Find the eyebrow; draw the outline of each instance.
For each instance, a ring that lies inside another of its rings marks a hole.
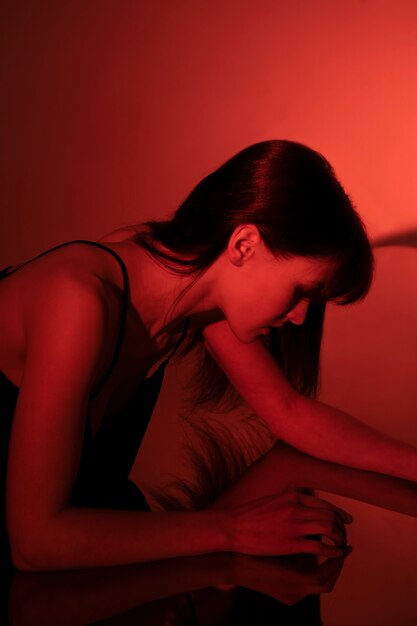
[[[322,281],[318,281],[308,285],[302,285],[301,288],[304,297],[319,297],[317,296],[325,297],[326,283]]]
[[[324,281],[317,281],[309,284],[300,285],[306,292],[313,292],[321,290],[327,285]]]
[[[318,296],[325,297],[322,290],[326,287],[326,283],[319,281],[308,285],[301,285],[295,289],[294,297],[291,303],[287,308],[283,314],[277,319],[281,319],[285,317],[294,307],[299,301],[305,298],[313,298]]]

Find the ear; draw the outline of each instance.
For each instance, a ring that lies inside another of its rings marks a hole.
[[[262,239],[258,227],[250,224],[237,227],[230,237],[227,251],[230,261],[237,266],[241,266],[251,258],[262,243]]]

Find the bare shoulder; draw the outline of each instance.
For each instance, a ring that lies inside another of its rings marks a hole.
[[[103,347],[104,338],[112,339],[120,312],[121,294],[123,286],[120,268],[109,254],[96,248],[75,244],[50,253],[23,266],[4,281],[4,289],[1,295],[2,305],[1,317],[4,339],[0,352],[0,367],[18,385],[28,362],[29,355],[38,350],[49,355],[50,360],[63,358],[66,350],[66,358],[72,360],[69,353],[73,353],[73,359],[100,361],[107,354]]]
[[[86,396],[97,377],[106,353],[106,339],[111,331],[109,320],[109,299],[103,284],[96,278],[88,279],[71,274],[59,275],[59,272],[50,279],[49,285],[42,284],[37,298],[26,315],[25,326],[27,340],[24,371],[26,380],[31,371],[38,379],[38,373],[42,372],[44,380],[55,381],[55,387],[60,388],[60,379],[66,388],[79,391]]]
[[[29,313],[28,322],[32,321],[35,325],[39,320],[39,316],[43,317],[53,311],[55,315],[61,310],[72,311],[73,314],[87,312],[92,310],[105,307],[108,294],[105,267],[98,263],[88,264],[78,259],[65,258],[56,262],[46,263],[36,274],[36,281],[28,280],[29,298],[26,309]]]
[[[104,303],[107,295],[111,292],[110,286],[123,288],[122,277],[119,265],[107,251],[93,245],[87,245],[81,242],[75,242],[70,245],[65,245],[24,263],[13,273],[2,282],[1,286],[8,290],[11,296],[17,296],[17,301],[12,302],[16,308],[20,304],[32,314],[53,305],[58,298],[78,299],[83,297],[92,300],[97,299]]]

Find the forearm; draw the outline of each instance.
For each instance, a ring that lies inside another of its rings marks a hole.
[[[31,570],[65,569],[108,566],[143,562],[181,556],[189,556],[213,552],[221,552],[230,550],[230,544],[226,514],[219,511],[177,512],[135,512],[100,509],[67,508],[48,522],[32,523],[31,529],[24,533],[19,533],[26,538],[11,543],[15,565],[20,569]]]
[[[405,443],[388,436],[365,424],[347,413],[323,403],[303,398],[298,398],[293,405],[285,422],[280,422],[280,437],[295,448],[322,459],[360,469],[378,472],[417,482],[417,449]]]
[[[261,341],[256,341],[250,344],[242,344],[233,334],[225,321],[204,328],[205,343],[206,347],[222,368],[242,397],[259,417],[263,419],[275,436],[307,454],[329,461],[360,469],[379,472],[417,482],[417,450],[406,444],[382,434],[342,411],[322,403],[306,398],[294,391],[287,381],[272,355]]]

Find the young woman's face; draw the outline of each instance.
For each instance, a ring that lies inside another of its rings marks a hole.
[[[242,342],[249,343],[259,336],[269,334],[271,327],[281,327],[284,323],[303,324],[310,301],[316,296],[329,280],[335,269],[334,262],[325,259],[296,256],[285,259],[275,257],[262,242],[247,258],[239,263],[230,262],[223,275],[221,308],[233,332]]]

